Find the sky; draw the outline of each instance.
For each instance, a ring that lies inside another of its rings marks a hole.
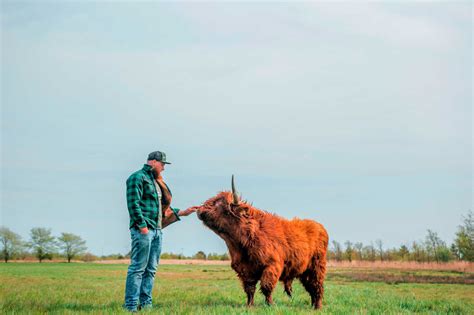
[[[313,219],[325,225],[331,240],[370,243],[380,238],[386,248],[423,240],[430,228],[449,244],[473,203],[472,156],[472,2],[302,2],[298,3],[242,2],[53,2],[1,1],[1,223],[28,240],[31,227],[49,227],[56,236],[63,232],[80,234],[93,254],[127,253],[131,247],[124,183],[129,175],[143,166],[150,151],[163,150],[171,163],[162,174],[173,192],[173,206],[183,209],[201,203],[221,190],[230,190],[231,174],[235,174],[237,191],[254,206],[289,219],[296,217]],[[192,215],[164,230],[163,251],[191,255],[199,251],[226,253],[225,243]]]

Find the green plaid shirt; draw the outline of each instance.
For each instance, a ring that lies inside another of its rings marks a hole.
[[[126,183],[127,189],[127,204],[130,217],[130,228],[134,227],[141,228],[147,227],[153,229],[161,228],[162,208],[160,204],[160,200],[154,182],[154,178],[151,166],[145,164],[142,169],[134,173],[128,178]],[[173,211],[180,209],[172,209]]]

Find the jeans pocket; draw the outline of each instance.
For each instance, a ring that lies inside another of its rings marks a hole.
[[[134,227],[130,229],[131,237],[133,239],[138,239],[144,237],[142,236],[146,236],[146,234],[142,234],[139,229],[138,229]]]

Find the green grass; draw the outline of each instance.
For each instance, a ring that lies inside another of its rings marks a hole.
[[[335,268],[329,270],[328,277],[325,286],[326,293],[321,314],[408,314],[412,313],[433,314],[474,314],[474,285],[469,284],[472,275],[455,272],[429,271],[378,270],[375,277],[368,271],[353,269]],[[121,307],[123,300],[125,278],[127,269],[127,265],[111,265],[72,263],[9,263],[0,265],[0,313],[17,314],[47,313],[58,314],[95,313],[107,314],[124,313]],[[298,282],[294,282],[294,296],[292,300],[284,294],[280,283],[274,292],[275,305],[271,307],[265,306],[263,297],[260,293],[256,293],[256,305],[250,309],[245,306],[245,295],[233,271],[227,266],[183,265],[164,265],[159,267],[153,295],[155,309],[142,313],[181,314],[302,314],[315,313],[310,309],[309,296]],[[438,283],[426,282],[427,277],[431,279],[445,279]],[[365,272],[369,276],[359,276]]]

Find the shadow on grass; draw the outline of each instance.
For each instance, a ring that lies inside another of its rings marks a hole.
[[[188,301],[177,301],[171,305],[170,303],[158,301],[153,304],[157,309],[168,309],[171,307],[175,307],[179,308],[182,307],[187,309],[191,308],[202,309],[225,309],[244,312],[261,310],[270,311],[277,311],[280,309],[294,309],[300,311],[304,310],[308,311],[312,311],[311,302],[307,301],[284,299],[274,299],[274,305],[268,305],[263,301],[256,300],[254,305],[249,307],[245,300],[239,301],[228,299],[217,298],[215,299],[207,299],[191,303]]]
[[[219,299],[213,300],[206,299],[206,300],[201,301],[192,303],[193,306],[198,307],[212,307],[210,306],[217,307],[221,306],[224,307],[239,308],[246,307],[246,304],[242,302],[238,302],[236,301]],[[158,302],[154,302],[154,307],[166,309],[167,308],[174,305],[183,305],[188,306],[190,305],[189,301],[177,301],[174,303],[164,302],[156,301]]]
[[[263,312],[272,312],[281,310],[310,311],[311,309],[309,303],[300,304],[289,301],[276,300],[274,305],[270,306],[266,305],[263,301],[256,301],[254,306],[248,307],[244,301],[238,301],[230,299],[215,298],[217,299],[208,298],[196,302],[190,303],[190,301],[183,299],[177,299],[173,302],[167,301],[154,301],[152,311],[158,311],[177,314],[181,311],[187,314],[192,314],[194,311],[197,314],[206,314],[210,309],[217,312],[228,311],[233,314],[243,314],[254,311]],[[83,313],[105,314],[128,313],[122,307],[123,301],[119,300],[114,300],[109,303],[79,302],[66,301],[47,303],[48,302],[30,304],[22,303],[16,303],[12,301],[4,304],[0,303],[0,313],[76,313],[85,312]]]
[[[54,303],[49,305],[45,307],[44,311],[49,312],[67,311],[80,312],[105,312],[109,313],[115,310],[119,311],[122,310],[122,306],[123,302],[114,301],[110,303],[104,304],[82,303],[72,303],[68,302],[60,303]]]

